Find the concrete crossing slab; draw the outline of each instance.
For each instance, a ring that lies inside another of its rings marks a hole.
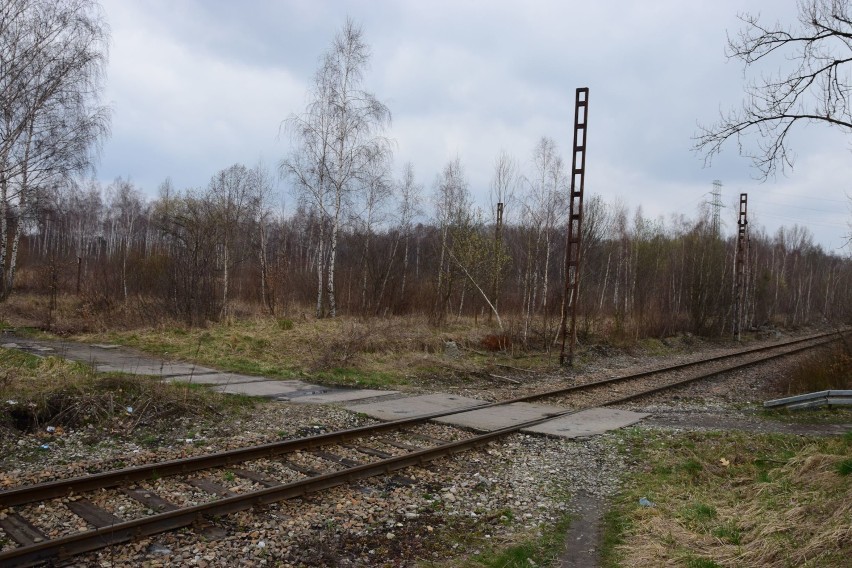
[[[212,369],[200,368],[191,364],[173,363],[167,363],[163,364],[129,360],[125,363],[124,361],[113,361],[106,363],[95,363],[94,367],[97,372],[120,372],[141,375],[148,375],[160,377],[179,377],[183,376],[187,377],[195,375],[216,373]]]
[[[258,380],[258,381],[247,383],[241,383],[221,384],[212,387],[212,390],[223,393],[232,394],[241,394],[251,396],[271,397],[276,398],[294,394],[301,390],[321,388],[316,385],[311,385],[300,381],[280,380]]]
[[[167,382],[187,382],[199,384],[211,384],[216,385],[239,384],[250,383],[271,380],[263,377],[243,375],[232,373],[221,373],[211,372],[209,373],[195,373],[188,375],[182,375],[166,376],[163,380]]]
[[[346,409],[355,412],[362,413],[377,419],[389,421],[426,415],[449,410],[458,410],[484,404],[481,400],[455,395],[437,393],[432,394],[346,406]]]
[[[602,434],[606,432],[628,426],[638,422],[651,414],[605,408],[592,408],[549,421],[530,428],[524,428],[523,432],[537,433],[560,437],[573,438],[584,437]]]
[[[306,394],[296,393],[290,396],[277,397],[279,400],[297,403],[328,404],[346,402],[392,395],[398,394],[399,391],[385,390],[359,389],[344,389],[340,390],[324,389],[321,387],[317,387],[317,392]]]
[[[543,418],[565,411],[567,408],[529,403],[519,402],[504,406],[473,410],[458,414],[437,418],[433,421],[452,425],[465,427],[480,431],[492,431]]]
[[[117,372],[153,376],[169,382],[188,382],[210,386],[215,390],[223,393],[276,398],[277,400],[319,404],[346,402],[395,394],[399,391],[388,391],[330,388],[295,380],[280,380],[218,371],[214,369],[190,363],[172,362],[128,348],[111,344],[85,344],[62,340],[38,340],[5,334],[6,341],[0,342],[0,347],[25,351],[42,356],[49,354],[89,364],[98,372]]]

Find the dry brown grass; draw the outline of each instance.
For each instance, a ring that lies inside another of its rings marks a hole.
[[[416,381],[451,379],[467,376],[493,359],[511,359],[511,354],[503,352],[487,354],[481,351],[482,338],[494,335],[494,328],[471,319],[453,319],[439,328],[430,325],[425,317],[403,316],[376,318],[343,317],[319,319],[303,314],[294,318],[277,318],[266,316],[245,317],[201,328],[190,328],[174,324],[132,329],[116,329],[105,332],[78,334],[76,338],[86,341],[113,342],[136,347],[156,355],[185,360],[234,372],[284,378],[304,378],[332,383],[377,386],[402,386]],[[524,366],[536,365],[551,366],[556,364],[555,356],[524,360]],[[459,348],[446,348],[450,341]]]
[[[800,438],[777,436],[746,436],[742,434],[715,434],[704,440],[689,436],[654,444],[643,457],[652,466],[627,484],[631,487],[618,506],[619,513],[629,517],[623,543],[614,549],[619,562],[609,561],[612,566],[680,566],[710,568],[720,566],[784,568],[794,566],[840,566],[852,555],[852,478],[842,473],[841,465],[852,456],[852,437],[804,441]],[[657,502],[654,508],[638,507],[639,494]]]
[[[784,389],[785,394],[792,395],[834,389],[852,389],[852,354],[846,344],[842,344],[830,349],[826,349],[809,354],[792,367]]]
[[[101,426],[127,433],[141,426],[149,426],[178,417],[213,415],[250,404],[244,397],[227,397],[211,391],[181,384],[170,384],[151,378],[114,374],[96,374],[87,366],[53,357],[40,358],[14,350],[0,349],[0,427],[22,431],[37,431],[47,426],[73,428],[85,425]]]

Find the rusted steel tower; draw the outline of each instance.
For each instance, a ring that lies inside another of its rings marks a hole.
[[[562,342],[560,356],[560,365],[573,364],[573,359],[576,340],[576,318],[578,297],[581,253],[581,226],[583,214],[583,202],[589,89],[585,87],[576,89],[572,164],[570,188],[570,200],[566,249],[566,277],[564,295],[562,305],[562,319],[561,324]],[[570,317],[570,330],[567,328]],[[566,356],[566,343],[568,347]]]
[[[498,302],[500,278],[500,270],[501,266],[500,257],[502,241],[503,227],[503,221],[504,203],[498,201],[496,211],[495,238],[493,256],[493,277],[492,286],[493,304],[496,309],[498,306]],[[491,314],[489,311],[489,322],[491,319]]]
[[[733,330],[734,336],[737,340],[741,340],[741,330],[743,323],[744,306],[745,302],[746,270],[746,263],[748,255],[747,220],[747,193],[741,193],[739,205],[737,248],[736,253],[734,312],[734,321]]]
[[[713,234],[716,238],[719,238],[721,234],[721,209],[724,207],[722,203],[722,182],[719,180],[713,180],[713,189],[711,193],[712,199],[710,203],[711,208],[711,227]]]

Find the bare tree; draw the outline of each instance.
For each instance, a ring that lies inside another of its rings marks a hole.
[[[163,240],[168,244],[169,262],[164,275],[169,293],[162,300],[169,311],[183,318],[190,325],[200,325],[209,320],[214,320],[221,315],[221,292],[216,291],[217,277],[215,268],[221,261],[222,223],[220,213],[211,200],[201,189],[187,190],[172,196],[170,184],[164,184],[159,199],[152,209],[152,223],[161,231]]]
[[[507,207],[512,204],[519,181],[518,165],[516,159],[503,149],[496,158],[494,164],[494,172],[491,183],[490,190],[491,210],[495,211],[498,203],[502,203]],[[505,209],[504,210],[504,222],[508,222]]]
[[[275,314],[274,288],[270,274],[268,254],[269,245],[268,228],[271,222],[272,214],[270,207],[270,201],[276,189],[273,177],[265,165],[260,163],[252,169],[254,188],[251,197],[253,202],[250,210],[255,216],[256,231],[251,232],[255,237],[251,240],[259,258],[261,293],[261,301],[270,314]]]
[[[258,194],[260,190],[257,176],[260,170],[251,170],[240,164],[236,164],[217,173],[210,181],[207,197],[216,213],[219,223],[219,232],[221,236],[220,261],[223,268],[222,289],[221,317],[228,315],[230,295],[230,281],[232,268],[244,259],[245,251],[237,242],[241,225],[248,219],[254,220],[256,208],[259,204]]]
[[[471,222],[472,200],[467,179],[460,158],[455,159],[447,163],[435,183],[435,208],[437,225],[440,231],[440,252],[437,279],[437,293],[434,306],[434,317],[441,322],[447,311],[454,281],[454,273],[449,252],[453,245],[453,237],[465,231]]]
[[[541,223],[540,228],[545,249],[545,255],[543,266],[541,306],[546,310],[548,303],[548,287],[553,241],[556,236],[556,228],[563,220],[566,212],[565,201],[567,190],[567,179],[563,160],[558,153],[558,147],[553,139],[543,136],[536,145],[533,155],[534,173],[532,198],[538,211],[537,215]],[[547,314],[545,310],[545,319],[547,322]]]
[[[328,246],[327,260],[319,265],[320,288],[318,292],[317,315],[322,316],[322,268],[324,264],[327,274],[325,291],[330,316],[336,316],[335,268],[339,235],[351,195],[359,186],[371,163],[385,160],[390,151],[390,143],[382,134],[390,119],[389,109],[373,95],[361,88],[370,56],[369,46],[364,42],[362,29],[348,18],[342,29],[335,38],[331,48],[325,55],[315,77],[311,101],[305,113],[288,118],[286,122],[297,145],[293,152],[281,162],[281,171],[295,182],[297,190],[330,219],[330,234],[321,236],[321,247]]]
[[[544,316],[545,335],[549,335],[547,328],[550,322],[550,312],[556,306],[548,301],[551,295],[550,278],[553,252],[557,235],[557,228],[564,218],[566,211],[567,178],[564,163],[558,152],[555,141],[547,137],[542,137],[537,143],[533,152],[533,172],[529,178],[524,178],[523,187],[526,193],[523,198],[522,222],[525,227],[527,236],[526,249],[526,262],[524,282],[524,340],[526,341],[534,313],[541,310]]]
[[[741,154],[750,158],[764,178],[774,175],[780,165],[782,172],[793,165],[793,156],[788,145],[788,135],[796,124],[823,124],[838,127],[844,132],[852,134],[852,115],[850,111],[850,94],[852,90],[849,67],[852,61],[852,7],[849,0],[802,0],[798,5],[798,26],[785,27],[778,23],[766,26],[757,15],[745,14],[739,16],[746,28],[728,40],[728,57],[741,60],[747,71],[759,64],[769,64],[772,58],[784,59],[782,65],[790,70],[768,75],[764,74],[746,84],[746,98],[740,109],[720,114],[719,121],[710,126],[701,126],[695,138],[695,149],[703,152],[708,160],[720,152],[724,144],[731,139],[736,140]],[[757,151],[748,151],[743,146],[743,137],[751,134],[758,135]]]
[[[397,215],[399,229],[393,250],[395,255],[400,235],[404,238],[403,266],[400,295],[404,298],[405,294],[409,264],[409,251],[413,220],[423,212],[421,208],[423,185],[415,182],[413,163],[407,161],[403,170],[403,176],[398,185],[399,202]],[[382,288],[383,293],[390,272],[391,264],[389,263]]]
[[[389,175],[389,167],[387,161],[378,159],[371,162],[362,176],[362,189],[360,193],[362,208],[357,220],[363,235],[363,244],[361,258],[361,310],[366,314],[369,307],[367,298],[368,280],[370,269],[369,259],[371,242],[375,228],[386,220],[385,209],[388,201],[392,198],[394,187]]]
[[[108,30],[99,5],[91,0],[8,0],[0,4],[0,162],[0,254],[0,299],[7,298],[14,282],[18,243],[21,235],[22,219],[32,203],[34,190],[55,186],[91,164],[91,151],[108,130],[109,110],[100,104],[103,72],[107,59]],[[10,239],[9,218],[17,219]]]
[[[490,188],[491,210],[494,215],[494,245],[492,253],[492,274],[491,291],[494,308],[498,307],[503,268],[509,259],[503,244],[503,235],[504,227],[508,222],[508,214],[512,209],[515,191],[519,182],[518,168],[516,160],[504,150],[500,152],[494,163],[494,173]]]
[[[110,237],[112,253],[120,256],[121,264],[121,280],[122,296],[125,303],[128,299],[128,272],[127,267],[132,245],[137,232],[140,218],[144,214],[144,209],[141,194],[131,181],[119,177],[107,188],[109,211]]]

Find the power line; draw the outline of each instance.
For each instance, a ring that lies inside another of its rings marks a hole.
[[[838,213],[836,209],[833,210],[819,209],[808,207],[800,206],[796,205],[794,209],[801,210],[805,210],[829,214],[834,213]],[[790,207],[790,205],[786,204],[767,202],[755,202],[753,201],[752,206],[760,206],[783,207]]]
[[[834,202],[839,203],[850,203],[850,200],[837,199],[829,198],[807,195],[801,195],[775,191],[769,191],[765,194],[772,195],[778,195],[797,198],[810,200],[814,199],[818,200]]]
[[[849,228],[849,225],[845,224],[825,223],[807,220],[800,218],[796,218],[760,212],[755,214],[758,220],[762,217],[767,217],[791,221],[802,224],[828,227]]]

